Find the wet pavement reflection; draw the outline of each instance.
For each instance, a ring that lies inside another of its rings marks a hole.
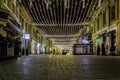
[[[14,59],[1,63],[0,64],[0,80],[120,80],[120,57],[118,56],[83,56],[65,55],[29,55],[31,56],[26,56],[20,57],[16,59]]]

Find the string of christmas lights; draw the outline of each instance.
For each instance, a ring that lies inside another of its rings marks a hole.
[[[96,6],[97,2],[96,0],[95,3],[93,1],[93,7],[92,5],[90,10],[89,8],[89,14],[86,15],[90,17],[87,18],[87,16],[85,20],[84,18],[84,22],[88,22],[92,21],[92,19],[95,13],[95,10],[94,10]],[[92,10],[91,11],[91,9],[92,9]]]
[[[69,44],[74,44],[76,39],[78,38],[80,29],[85,26],[89,24],[94,17],[93,15],[98,11],[96,11],[98,7],[99,6],[101,5],[101,0],[31,0],[23,0],[24,3],[22,4],[25,6],[26,10],[30,15],[31,20],[32,19],[34,25],[38,26],[45,34],[43,35],[48,35],[49,37],[49,39],[54,40],[57,45],[62,44],[64,44],[68,42]],[[75,40],[71,40],[71,38],[73,39]],[[60,41],[58,40],[56,39],[60,39]],[[98,4],[99,2],[99,5],[97,5]],[[63,35],[65,36],[62,36]],[[69,42],[70,40],[70,43]]]

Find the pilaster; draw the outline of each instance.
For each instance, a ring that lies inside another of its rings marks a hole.
[[[118,23],[117,32],[117,36],[118,48],[118,52],[120,56],[120,1],[118,0]]]

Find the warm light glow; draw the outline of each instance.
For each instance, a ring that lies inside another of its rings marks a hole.
[[[30,39],[30,34],[24,34],[23,37],[25,39]]]
[[[62,42],[65,46],[65,44],[74,44],[78,38],[80,34],[79,33],[81,29],[82,28],[83,28],[87,25],[94,19],[93,15],[96,13],[96,9],[98,5],[96,5],[98,1],[99,0],[86,0],[88,1],[82,0],[77,1],[75,0],[63,0],[63,2],[58,0],[46,0],[42,1],[38,0],[34,0],[34,4],[32,1],[32,8],[26,7],[27,12],[29,13],[31,18],[33,22],[32,25],[38,26],[42,34],[46,37],[47,37],[55,43],[60,45]],[[24,0],[23,2],[24,4],[22,5],[27,5],[27,3],[29,7],[31,4]],[[62,40],[63,38],[66,40]],[[60,41],[56,40],[59,39]],[[70,39],[73,39],[75,40],[71,40]],[[65,39],[69,39],[69,40],[67,40]]]
[[[83,39],[82,42],[84,44],[89,44],[89,41],[85,39]]]

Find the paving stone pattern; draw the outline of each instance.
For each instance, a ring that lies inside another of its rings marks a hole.
[[[20,57],[16,59],[14,59],[4,62],[0,63],[0,80],[120,80],[120,57],[118,56],[90,56],[92,55],[86,56],[87,55],[82,56],[66,55],[29,55],[31,56],[26,56]]]

